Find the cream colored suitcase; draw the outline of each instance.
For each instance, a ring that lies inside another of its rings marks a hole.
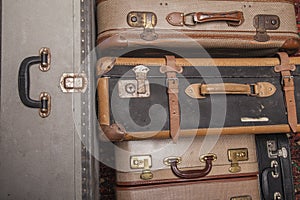
[[[185,48],[190,49],[192,48],[197,49],[198,56],[205,49],[212,56],[220,57],[253,56],[262,56],[271,55],[280,50],[284,50],[290,53],[295,52],[299,47],[294,6],[292,0],[256,0],[238,1],[234,0],[222,1],[193,0],[188,2],[179,0],[163,1],[156,0],[143,3],[137,0],[107,0],[105,1],[99,0],[97,6],[98,36],[98,43],[102,50],[99,54],[113,53],[117,50],[123,49],[128,50],[136,48],[166,48],[170,49]],[[111,50],[106,52],[107,48]]]

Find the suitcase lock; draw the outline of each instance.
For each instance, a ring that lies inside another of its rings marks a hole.
[[[157,22],[157,18],[155,14],[151,12],[130,12],[127,16],[127,22],[129,26],[134,27],[140,27],[144,28],[143,34],[142,32],[140,35],[141,39],[148,41],[152,41],[157,39],[158,36],[157,35],[154,31],[154,27],[156,26]]]
[[[253,24],[256,29],[256,34],[254,37],[255,40],[259,42],[265,42],[270,40],[270,36],[268,35],[266,31],[269,30],[275,30],[279,28],[280,26],[280,20],[278,16],[274,15],[256,15],[254,18]]]
[[[276,141],[274,140],[269,140],[268,142],[267,140],[267,145],[268,157],[272,159],[275,158],[280,157],[287,158],[288,156],[288,152],[286,148],[285,147],[279,148],[277,148]]]
[[[233,173],[237,173],[241,171],[241,166],[239,166],[239,162],[242,161],[247,161],[248,159],[248,149],[246,148],[242,148],[238,149],[229,149],[227,153],[228,153],[228,159],[231,163],[231,167],[229,168],[229,172]]]
[[[133,70],[136,75],[136,80],[120,80],[118,83],[119,94],[120,98],[138,98],[149,97],[150,95],[150,85],[148,80],[147,79],[147,74],[149,70],[149,68],[143,65],[139,65],[133,68]]]
[[[143,155],[141,156],[131,156],[130,159],[130,165],[131,169],[142,169],[142,173],[140,174],[140,178],[143,180],[149,180],[153,178],[153,175],[150,169],[152,166],[152,157],[149,155]]]

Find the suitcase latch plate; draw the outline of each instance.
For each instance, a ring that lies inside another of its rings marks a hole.
[[[86,74],[82,73],[64,73],[61,77],[60,81],[60,85],[61,89],[64,93],[84,93],[87,87],[87,79]]]
[[[241,171],[241,166],[239,166],[239,162],[242,161],[247,161],[249,159],[248,156],[248,149],[246,148],[240,148],[238,149],[229,149],[227,153],[228,153],[228,159],[231,163],[231,167],[229,168],[229,172],[233,173],[237,173]]]
[[[143,40],[152,41],[156,39],[157,39],[157,35],[154,31],[154,27],[155,27],[157,23],[157,19],[156,15],[152,12],[130,12],[127,16],[127,22],[129,26],[137,28],[144,28],[143,34],[142,32],[140,35],[140,36]]]
[[[256,29],[256,34],[254,37],[255,40],[259,42],[265,42],[270,40],[270,36],[267,34],[267,30],[275,30],[279,28],[280,26],[280,20],[278,16],[274,15],[257,15],[254,17],[253,24]]]
[[[136,156],[131,156],[130,159],[130,165],[131,169],[142,169],[142,173],[140,174],[140,178],[143,180],[149,180],[153,178],[153,175],[150,169],[152,166],[152,159],[151,155],[138,155]]]
[[[279,148],[278,148],[275,140],[269,140],[268,142],[267,140],[267,145],[268,157],[272,159],[279,157],[287,158],[288,156],[288,152],[286,148],[285,147]]]
[[[147,79],[147,74],[149,70],[149,68],[143,65],[139,65],[135,67],[134,66],[133,70],[136,75],[136,80],[120,80],[118,83],[119,94],[120,98],[140,98],[149,97],[150,95],[150,85],[148,80]]]

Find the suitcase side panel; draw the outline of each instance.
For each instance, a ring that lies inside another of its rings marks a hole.
[[[180,200],[185,199],[189,200],[198,199],[229,199],[234,197],[249,196],[253,199],[260,199],[258,187],[258,181],[257,177],[253,177],[249,178],[245,178],[214,181],[207,181],[192,182],[161,185],[147,186],[141,187],[127,188],[117,187],[117,200],[135,200],[142,199],[149,200],[153,199],[174,200]]]

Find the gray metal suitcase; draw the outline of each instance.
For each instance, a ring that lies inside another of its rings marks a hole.
[[[0,180],[1,184],[0,199],[99,199],[97,172],[97,162],[94,163],[92,151],[94,147],[92,138],[88,129],[92,131],[95,124],[88,124],[94,116],[88,102],[94,99],[90,91],[93,85],[89,83],[85,93],[71,94],[66,93],[61,89],[71,89],[74,74],[84,71],[87,77],[94,77],[88,74],[92,73],[87,56],[93,46],[92,32],[93,6],[93,1],[67,0],[38,1],[34,0],[19,1],[15,0],[2,0],[1,5],[2,10],[1,19],[1,71],[0,152],[1,161],[0,168]],[[19,97],[19,93],[25,97],[25,106]],[[18,75],[22,61],[24,66]],[[78,103],[80,107],[75,108],[73,103]],[[18,77],[20,86],[18,92]],[[81,105],[82,101],[87,103]],[[84,118],[81,112],[85,113]]]

